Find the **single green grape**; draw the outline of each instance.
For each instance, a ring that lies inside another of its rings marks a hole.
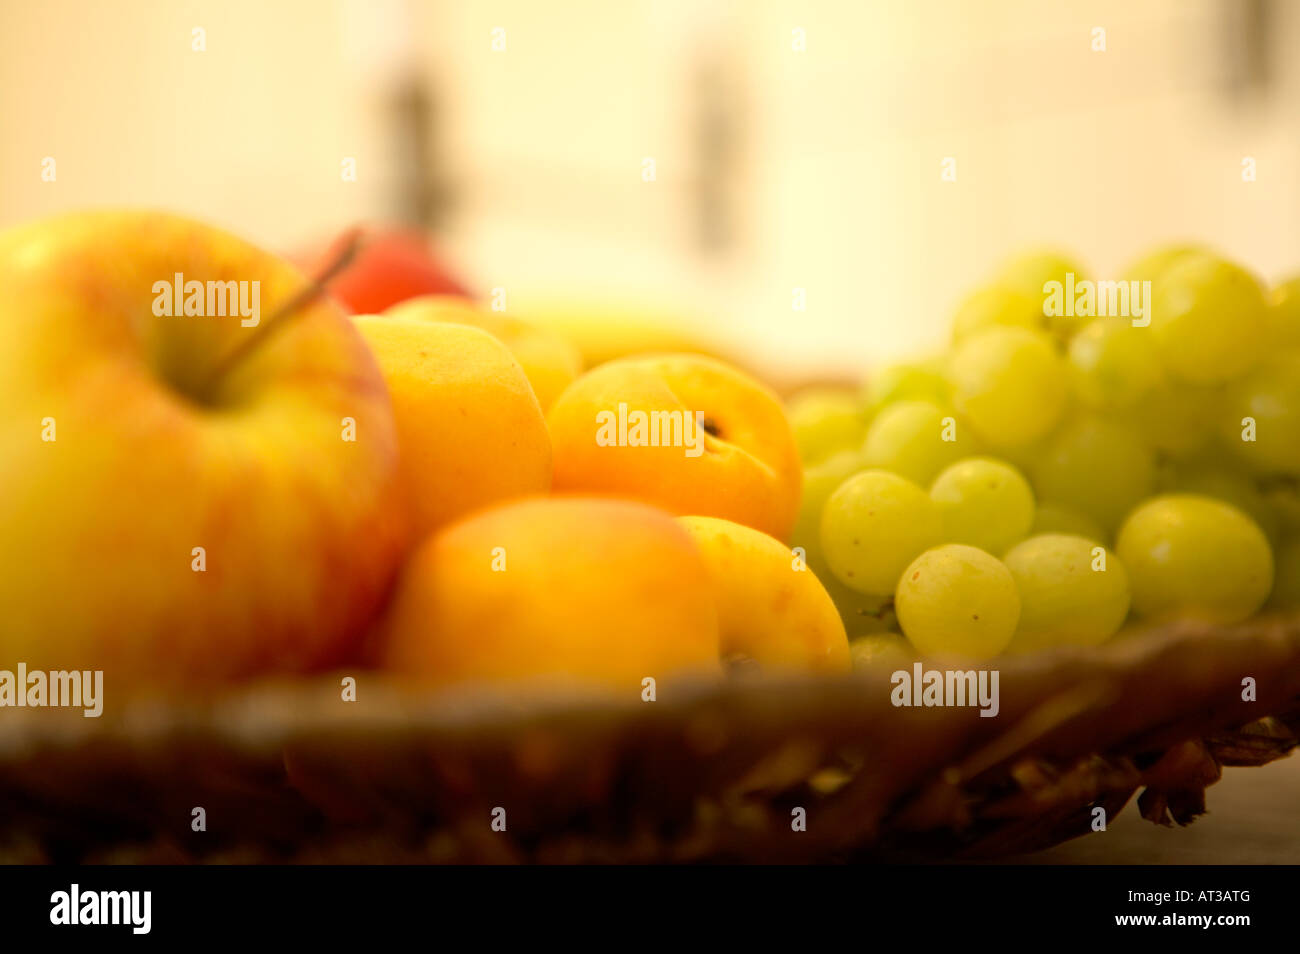
[[[942,355],[889,365],[868,377],[864,389],[864,398],[868,413],[874,415],[888,405],[905,400],[923,400],[945,407],[951,402],[951,385],[947,376],[947,357]]]
[[[952,338],[954,342],[959,342],[973,333],[991,326],[1014,326],[1040,331],[1044,323],[1042,295],[1029,295],[1018,289],[1005,285],[992,285],[980,288],[968,295],[960,304],[954,316],[952,326]]]
[[[861,593],[886,596],[893,591],[903,570],[916,555],[942,540],[942,520],[937,507],[926,492],[909,480],[884,470],[868,470],[849,477],[829,498],[823,511],[821,527],[822,552],[832,573],[846,586]]]
[[[1274,571],[1272,553],[1262,529],[1244,513],[1229,504],[1203,496],[1176,494],[1159,496],[1145,502],[1130,514],[1117,537],[1116,551],[1129,574],[1134,612],[1157,621],[1188,615],[1223,625],[1244,620],[1261,607],[1272,589]]]
[[[923,485],[928,485],[935,475],[946,466],[965,456],[975,453],[977,447],[974,435],[951,411],[927,401],[907,400],[896,402],[883,409],[872,422],[862,446],[862,456],[869,466],[890,471]]]
[[[1074,392],[1085,405],[1097,409],[1109,410],[1130,407],[1161,383],[1162,371],[1153,338],[1146,327],[1135,327],[1126,321],[1110,318],[1093,320],[1079,331],[1070,342],[1067,354]]]
[[[1300,537],[1295,537],[1282,544],[1277,550],[1274,585],[1267,604],[1270,609],[1285,610],[1293,610],[1300,609]]]
[[[1265,321],[1267,345],[1269,349],[1300,349],[1300,276],[1296,276],[1275,287],[1270,293],[1265,316]]]
[[[1149,326],[1166,371],[1184,382],[1200,385],[1220,384],[1242,376],[1262,358],[1265,338],[1265,298],[1260,284],[1251,273],[1232,263],[1208,254],[1183,256],[1169,265],[1152,287]]]
[[[790,538],[791,548],[803,548],[806,563],[821,577],[819,570],[825,566],[821,550],[821,518],[826,502],[834,491],[852,475],[867,468],[858,451],[842,451],[804,469],[800,506]]]
[[[1017,469],[1002,461],[985,457],[966,458],[944,469],[931,485],[930,494],[942,514],[945,541],[971,545],[995,554],[1000,554],[1028,534],[1034,521],[1035,501],[1029,483]]]
[[[886,665],[893,666],[908,659],[912,654],[911,647],[901,635],[893,632],[883,632],[877,631],[853,638],[849,645],[853,669],[858,670]]]
[[[904,636],[924,655],[954,655],[989,659],[1006,649],[1016,629],[1021,610],[1021,601],[1012,575],[1003,563],[983,550],[963,544],[947,544],[925,551],[907,566],[898,582],[895,597],[895,608]]]
[[[1010,651],[1031,651],[1058,646],[1096,646],[1110,638],[1123,624],[1130,606],[1129,578],[1122,561],[1095,541],[1077,535],[1043,534],[1019,542],[1003,559],[1015,582],[1021,599],[1020,621],[1010,647]]]
[[[1110,537],[1096,521],[1082,513],[1069,507],[1051,502],[1040,502],[1035,507],[1035,516],[1030,535],[1053,534],[1064,534],[1078,536],[1104,545]]]
[[[833,600],[850,637],[863,633],[876,631],[889,624],[891,613],[888,605],[893,598],[863,594],[847,587],[834,576],[826,562],[821,545],[821,519],[826,502],[834,491],[853,474],[866,469],[858,451],[844,451],[832,455],[819,463],[805,469],[800,509],[791,536],[791,548],[803,549],[805,565],[816,576]]]
[[[1166,379],[1158,386],[1150,390],[1137,402],[1123,412],[1123,417],[1152,448],[1170,457],[1185,458],[1205,451],[1213,442],[1225,416],[1224,406],[1225,394],[1222,386],[1196,386]]]
[[[1274,354],[1244,378],[1228,386],[1223,408],[1219,415],[1220,435],[1235,457],[1257,474],[1270,475],[1300,476],[1300,349]]]
[[[787,404],[787,415],[794,433],[801,460],[807,467],[839,451],[858,449],[866,433],[868,420],[859,396],[850,389],[815,388],[802,391],[791,397]]]
[[[1045,334],[1018,328],[994,327],[973,334],[958,345],[952,355],[951,370],[956,407],[968,420],[978,439],[996,449],[1026,445],[1042,437],[1056,425],[1066,405],[1067,379],[1065,363]]]
[[[1047,315],[1045,309],[1051,282],[1059,283],[1063,296],[1071,274],[1075,286],[1089,277],[1084,270],[1072,257],[1051,249],[1026,252],[1015,256],[1005,263],[997,273],[998,281],[1036,300],[1039,327],[1063,342],[1067,341],[1090,319],[1083,317],[1063,314]]]
[[[1031,471],[1032,484],[1039,497],[1071,507],[1095,521],[1108,533],[1113,532],[1128,512],[1154,489],[1156,473],[1155,455],[1133,430],[1116,421],[1095,415],[1077,415],[1049,440]]]

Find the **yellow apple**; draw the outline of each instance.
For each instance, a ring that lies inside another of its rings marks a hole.
[[[755,661],[763,669],[791,669],[813,671],[847,671],[851,665],[845,626],[830,595],[803,561],[775,538],[746,526],[718,518],[692,516],[679,518],[702,552],[717,603],[723,659],[739,656]]]
[[[715,359],[686,353],[629,358],[606,363],[584,374],[561,395],[547,416],[554,452],[554,488],[558,491],[609,493],[648,501],[681,516],[695,514],[726,518],[785,540],[792,529],[798,508],[802,476],[795,439],[781,402],[771,391],[747,375]]]
[[[551,478],[551,449],[544,416],[523,371],[502,343],[482,330],[465,325],[389,316],[358,316],[352,319],[375,353],[392,396],[399,439],[402,476],[417,531],[421,536],[470,512],[510,498],[547,492]]]
[[[478,327],[500,340],[510,351],[522,367],[543,410],[548,410],[556,398],[582,372],[582,358],[576,347],[560,335],[525,321],[492,312],[462,297],[428,295],[407,300],[386,310],[383,315],[390,317],[441,321]]]
[[[580,298],[562,296],[536,299],[523,305],[520,312],[529,323],[559,335],[576,347],[588,368],[613,360],[640,355],[671,352],[709,355],[726,360],[731,359],[721,341],[699,330],[708,326],[708,316],[670,302],[659,303],[617,298]]]
[[[363,339],[335,306],[323,301],[305,306],[234,361],[277,308],[305,288],[305,279],[293,266],[225,232],[173,215],[135,211],[70,215],[17,228],[0,236],[0,497],[0,657],[33,668],[103,669],[107,695],[141,686],[182,689],[272,671],[299,671],[347,660],[389,589],[405,545],[406,516],[396,491],[397,447],[389,395]]]
[[[632,501],[557,497],[517,501],[477,513],[433,535],[414,553],[404,572],[384,628],[383,665],[411,679],[431,685],[514,682],[525,680],[602,685],[638,698],[648,677],[658,686],[683,675],[720,675],[717,613],[703,560],[687,532],[663,511]]]

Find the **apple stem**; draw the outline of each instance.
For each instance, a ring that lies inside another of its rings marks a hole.
[[[354,228],[345,234],[340,248],[308,284],[259,323],[250,335],[244,339],[215,365],[199,392],[209,397],[222,379],[250,353],[262,345],[274,332],[287,325],[309,305],[326,292],[327,284],[353,262],[362,244],[362,229]]]

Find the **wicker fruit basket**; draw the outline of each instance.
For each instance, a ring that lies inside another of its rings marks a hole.
[[[7,862],[647,862],[986,859],[1039,849],[1089,832],[1099,806],[1110,820],[1138,793],[1137,810],[1152,822],[1186,824],[1205,810],[1206,791],[1225,766],[1260,765],[1286,755],[1300,743],[1300,616],[1272,616],[1228,628],[1184,623],[1130,633],[1098,650],[1059,651],[1000,660],[1000,713],[983,719],[976,708],[897,708],[890,702],[893,664],[834,678],[783,680],[749,678],[692,687],[652,703],[549,693],[421,693],[363,672],[356,702],[341,702],[338,678],[249,686],[209,700],[136,702],[98,720],[50,710],[8,710],[0,724],[0,860]],[[194,832],[191,821],[201,806],[207,829]],[[1246,678],[1255,680],[1254,701],[1242,698]],[[791,824],[802,808],[807,829]]]

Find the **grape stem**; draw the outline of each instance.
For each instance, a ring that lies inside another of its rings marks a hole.
[[[884,601],[877,610],[858,610],[861,616],[878,620],[886,618],[884,617],[894,610],[894,598],[891,596]]]

